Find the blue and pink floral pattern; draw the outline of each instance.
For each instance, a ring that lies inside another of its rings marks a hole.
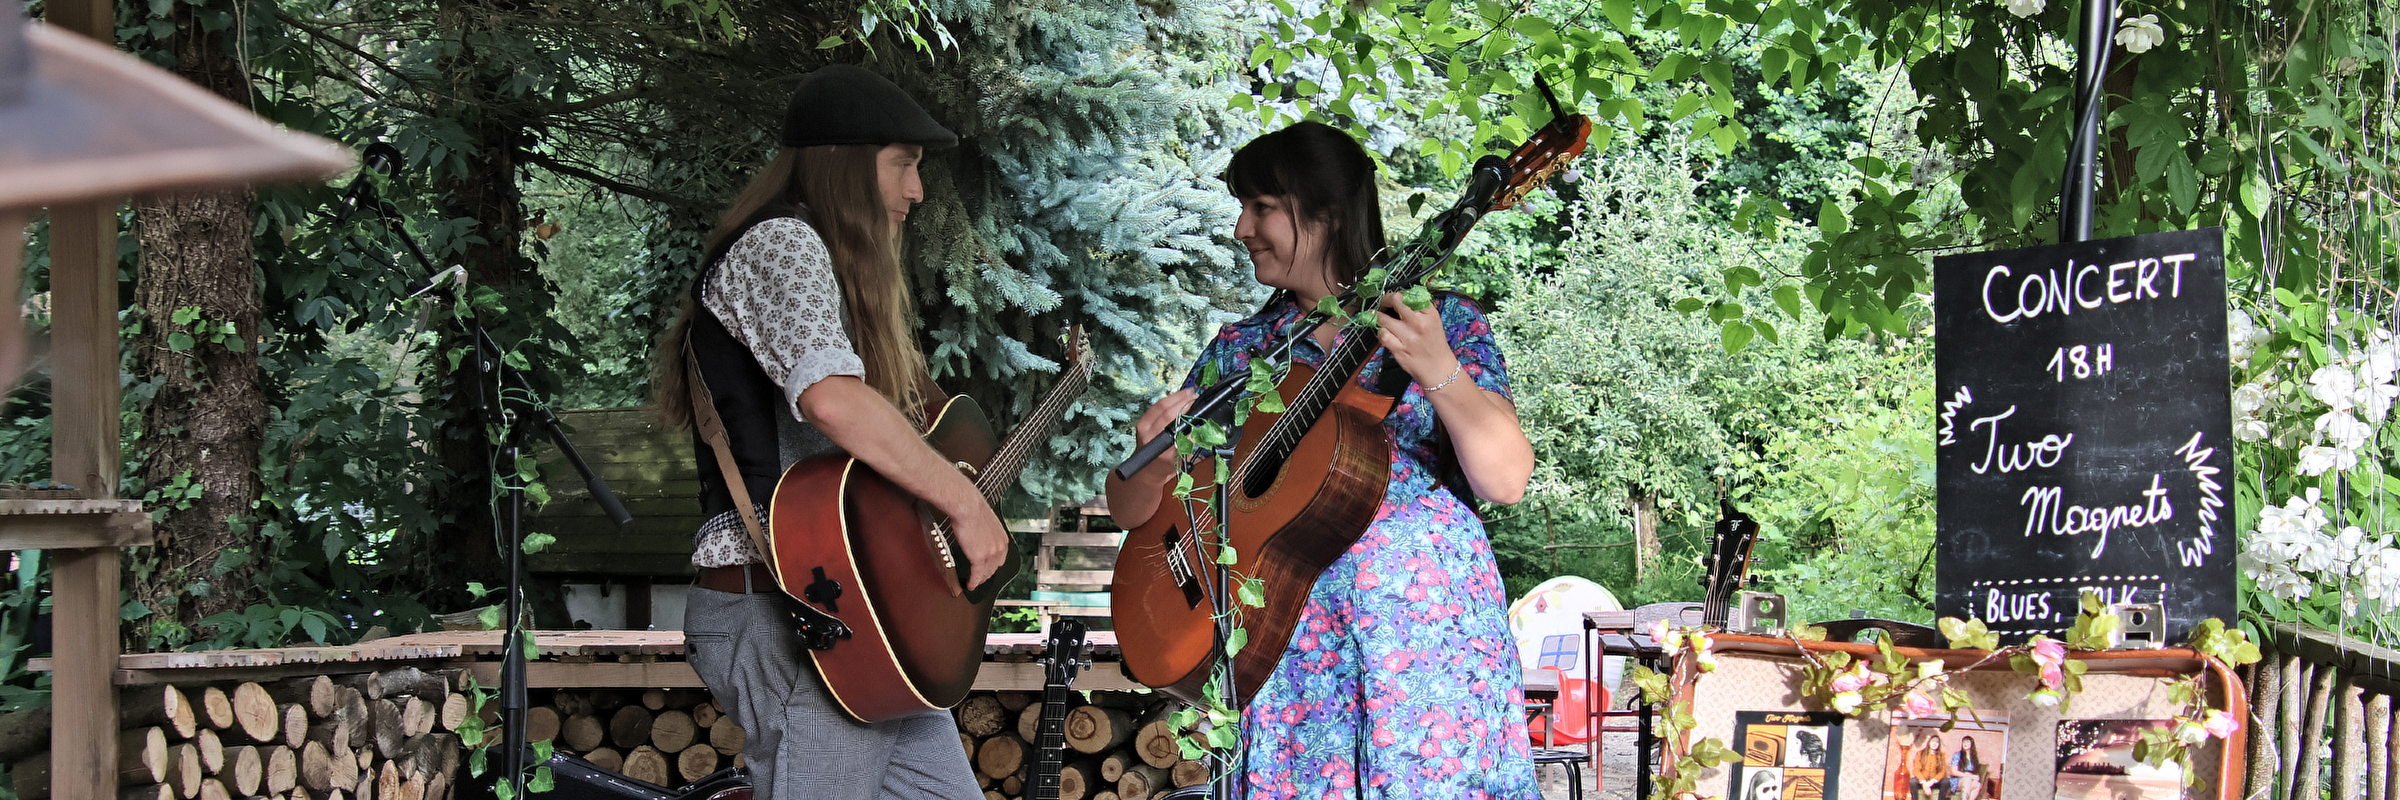
[[[1242,765],[1249,798],[1348,798],[1538,798],[1526,733],[1521,667],[1505,618],[1505,594],[1482,522],[1436,477],[1433,408],[1419,384],[1411,383],[1385,424],[1393,444],[1390,483],[1376,518],[1357,544],[1319,577],[1283,660],[1243,714],[1247,750]],[[1479,307],[1462,297],[1439,293],[1436,300],[1465,379],[1507,398],[1510,390],[1505,365]],[[1275,333],[1299,320],[1304,309],[1286,301],[1224,328],[1204,350],[1187,387],[1211,364],[1224,376],[1243,372]],[[1294,348],[1294,359],[1314,365],[1326,355],[1310,338]],[[1360,384],[1373,387],[1388,360],[1379,355],[1360,370]]]

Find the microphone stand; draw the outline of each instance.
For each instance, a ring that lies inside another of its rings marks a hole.
[[[522,483],[501,479],[503,464],[512,477],[527,436],[537,428],[549,438],[581,476],[592,497],[619,528],[632,524],[632,515],[582,457],[524,373],[506,363],[506,352],[491,337],[470,304],[466,324],[474,345],[467,349],[465,365],[475,387],[476,402],[486,431],[503,430],[486,464],[490,475],[505,487],[504,508],[495,508],[502,546],[506,547],[508,579],[501,672],[502,766],[515,800],[526,798],[526,773],[531,757],[526,739],[528,633],[524,626],[523,590]],[[364,206],[398,238],[406,252],[424,271],[426,284],[411,296],[441,289],[449,275],[426,256],[406,227],[406,216],[386,202],[362,179],[346,195],[344,216]],[[370,160],[370,167],[389,174],[393,158],[377,164]],[[466,303],[466,297],[454,294],[451,302]],[[386,145],[379,143],[369,148],[370,155]]]

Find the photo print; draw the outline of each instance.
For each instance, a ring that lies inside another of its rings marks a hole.
[[[1838,779],[1842,716],[1834,713],[1745,711],[1736,713],[1736,737],[1743,758],[1732,766],[1728,791],[1738,800],[1825,800]]]
[[[1949,719],[1896,720],[1891,730],[1881,795],[1884,800],[1996,800],[2000,797],[2009,718],[2002,712],[1978,709],[1961,713],[1950,731],[1941,730]]]
[[[2168,728],[2170,720],[2066,720],[2058,723],[2056,783],[2055,796],[2061,800],[2182,800],[2186,797],[2180,765],[2170,762],[2154,768],[2133,757],[2133,747],[2144,730]]]

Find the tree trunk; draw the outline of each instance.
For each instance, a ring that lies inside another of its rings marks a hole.
[[[1659,521],[1656,496],[1637,485],[1629,489],[1628,501],[1632,515],[1636,546],[1635,583],[1638,587],[1650,578],[1662,553],[1662,546],[1658,530]]]
[[[456,123],[474,144],[463,171],[436,165],[437,205],[440,218],[474,220],[474,226],[444,251],[428,253],[440,267],[463,265],[470,287],[496,290],[507,309],[506,315],[484,314],[492,339],[508,347],[546,326],[552,297],[534,263],[521,254],[525,218],[519,181],[524,150],[532,143],[529,99],[506,88],[517,72],[506,53],[493,49],[506,34],[494,30],[503,18],[487,0],[440,0],[436,12],[444,37],[461,42],[456,52],[438,62],[447,88],[434,99],[436,114]],[[494,547],[489,470],[490,444],[484,434],[480,402],[493,389],[474,385],[470,358],[451,371],[446,358],[431,361],[449,373],[439,381],[443,420],[436,449],[447,478],[425,488],[445,521],[428,551],[430,587],[459,587],[471,580],[493,585],[505,582],[506,552]],[[464,324],[447,330],[441,350],[474,347]],[[528,376],[538,380],[546,373],[538,368]],[[452,599],[463,603],[467,598],[462,591]]]
[[[158,544],[136,557],[150,563],[131,567],[133,594],[154,612],[147,624],[172,640],[203,618],[262,602],[252,582],[261,555],[248,522],[261,491],[258,469],[267,411],[257,354],[262,308],[252,248],[252,196],[246,189],[147,196],[136,203],[140,272],[135,293],[144,324],[134,343],[136,380],[155,383],[156,390],[144,407],[140,436],[147,453],[140,473],[146,487],[162,496],[151,507],[165,512],[157,526]],[[175,60],[175,72],[216,94],[247,106],[251,95],[246,72],[232,56],[225,31],[204,31],[196,16],[230,11],[230,2],[176,5],[169,19],[177,28],[165,41]]]

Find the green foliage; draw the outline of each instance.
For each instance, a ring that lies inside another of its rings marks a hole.
[[[1843,618],[1854,608],[1902,619],[1928,618],[1932,516],[1930,345],[1924,340],[1820,341],[1813,337],[1775,337],[1731,353],[1721,346],[1722,328],[1677,308],[1703,302],[1690,296],[1725,273],[1769,274],[1803,258],[1797,246],[1730,229],[1699,199],[1685,150],[1659,153],[1622,146],[1596,157],[1571,211],[1574,222],[1547,274],[1522,269],[1492,321],[1509,357],[1518,408],[1538,458],[1526,503],[1493,516],[1493,545],[1511,585],[1526,586],[1557,573],[1580,574],[1632,592],[1626,603],[1695,597],[1693,559],[1722,497],[1761,521],[1763,570],[1805,619]],[[1626,507],[1644,497],[1657,498],[1663,547],[1654,570],[1636,582],[1625,547],[1634,546]],[[1750,282],[1742,299],[1803,329],[1821,324],[1815,312]]]

